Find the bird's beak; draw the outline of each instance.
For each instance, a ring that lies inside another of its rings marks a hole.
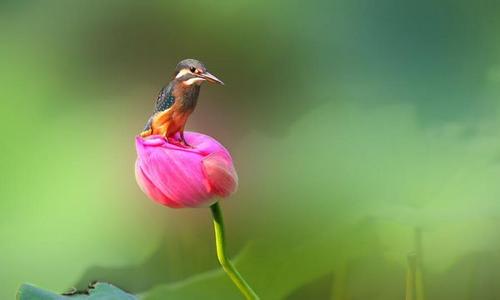
[[[217,83],[223,85],[225,84],[219,79],[215,76],[208,72],[205,72],[200,74],[199,73],[198,77],[205,79],[210,82],[213,83]]]

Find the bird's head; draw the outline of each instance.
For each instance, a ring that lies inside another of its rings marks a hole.
[[[225,84],[222,81],[207,71],[206,67],[200,61],[193,59],[184,59],[178,63],[175,71],[174,78],[177,81],[187,86],[198,85],[206,81],[223,85]]]

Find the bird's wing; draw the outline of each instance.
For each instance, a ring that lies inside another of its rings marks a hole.
[[[153,114],[149,119],[144,128],[144,131],[151,129],[151,125],[154,117],[157,113],[167,110],[171,107],[172,107],[175,102],[175,98],[172,93],[172,88],[171,83],[163,88],[162,89],[159,94],[155,102],[155,105],[154,109]]]
[[[170,84],[169,84],[161,90],[156,101],[154,113],[164,111],[168,109],[174,104],[175,100],[175,98],[172,93],[172,88]]]

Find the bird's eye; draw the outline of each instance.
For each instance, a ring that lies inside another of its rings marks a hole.
[[[195,73],[196,69],[195,67],[190,67],[190,71],[193,73]]]

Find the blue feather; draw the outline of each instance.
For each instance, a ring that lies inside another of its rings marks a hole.
[[[173,85],[169,84],[161,90],[156,101],[154,110],[152,118],[151,116],[144,128],[144,131],[151,129],[151,125],[153,120],[154,115],[159,112],[161,112],[167,110],[171,107],[172,107],[175,102],[175,98],[172,93],[172,86]]]

